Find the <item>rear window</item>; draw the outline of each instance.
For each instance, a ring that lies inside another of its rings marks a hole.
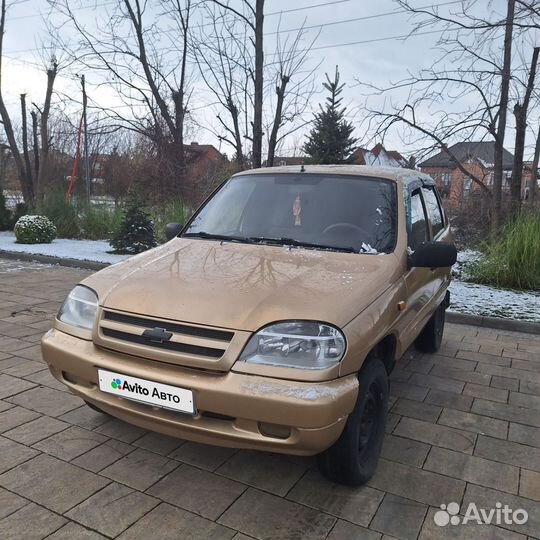
[[[184,234],[192,235],[201,232],[247,238],[259,237],[280,238],[291,238],[300,242],[310,242],[338,248],[352,248],[356,251],[369,253],[394,251],[396,237],[396,183],[383,179],[369,177],[338,175],[317,175],[306,173],[276,175],[268,174],[248,175],[232,178],[215,194],[195,217]]]

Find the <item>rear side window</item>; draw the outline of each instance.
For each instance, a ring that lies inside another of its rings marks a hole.
[[[433,236],[436,236],[444,227],[444,221],[441,207],[437,196],[433,187],[424,187],[422,189],[425,203],[432,228]]]
[[[423,243],[429,240],[428,230],[426,216],[424,206],[421,195],[420,190],[417,190],[412,193],[410,200],[410,221],[408,239],[408,246],[414,251]]]

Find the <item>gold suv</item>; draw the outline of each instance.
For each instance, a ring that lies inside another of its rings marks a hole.
[[[143,428],[202,443],[302,455],[319,454],[320,469],[332,480],[353,485],[365,483],[375,471],[384,435],[388,397],[388,375],[405,350],[414,343],[423,351],[435,352],[440,345],[449,298],[450,268],[457,258],[448,223],[432,178],[413,170],[351,166],[303,166],[250,170],[234,175],[214,192],[184,227],[173,223],[168,228],[170,242],[89,276],[70,292],[42,343],[42,351],[53,375],[92,407]]]

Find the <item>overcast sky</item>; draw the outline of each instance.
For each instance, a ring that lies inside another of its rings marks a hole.
[[[265,36],[265,55],[271,56],[276,46],[274,33],[278,27],[285,30],[305,25],[315,27],[308,30],[306,42],[318,35],[310,56],[310,65],[321,63],[316,75],[319,82],[323,80],[325,71],[332,73],[338,64],[344,82],[348,84],[344,95],[349,117],[356,126],[361,126],[362,113],[359,109],[364,100],[365,91],[358,88],[355,81],[360,80],[377,85],[386,86],[431,65],[440,52],[434,49],[439,34],[412,36],[406,40],[386,39],[408,34],[414,26],[410,17],[402,12],[393,0],[343,0],[329,4],[323,0],[266,0]],[[48,55],[41,47],[49,42],[46,28],[48,23],[58,23],[61,19],[48,16],[47,0],[25,0],[12,7],[7,16],[2,87],[9,108],[17,118],[19,93],[28,93],[28,101],[42,102],[45,88],[44,60]],[[210,97],[197,82],[192,101],[196,121],[202,125],[193,135],[200,143],[209,142],[218,145],[218,140],[203,127],[212,122],[215,114],[207,105],[210,101]],[[74,0],[78,17],[89,25],[99,24],[100,17],[104,17],[113,4],[112,0]],[[94,87],[94,83],[99,82],[100,75],[86,72],[91,100],[104,105],[115,104],[114,92],[108,87]],[[75,97],[80,90],[74,74],[65,68],[58,76],[56,103],[60,106],[63,93]],[[396,149],[409,156],[415,149],[405,147],[397,132],[389,133],[385,143],[388,149]],[[281,153],[289,153],[302,143],[303,131],[297,135],[288,139]],[[526,158],[532,159],[533,147],[533,131],[536,127],[536,119],[528,135]],[[486,5],[500,13],[505,9],[505,0],[485,1]],[[510,128],[506,141],[506,147],[512,150],[513,130]],[[312,110],[316,110],[318,101],[324,99],[324,94],[320,93],[313,99]],[[416,6],[432,5],[430,0],[417,0]],[[304,7],[300,10],[279,15],[281,11]],[[398,101],[407,97],[398,93],[393,97]],[[437,4],[447,4],[449,0],[436,0]],[[454,6],[450,5],[440,9],[451,10]],[[359,129],[358,135],[364,137],[364,130]],[[230,154],[231,148],[221,147]]]

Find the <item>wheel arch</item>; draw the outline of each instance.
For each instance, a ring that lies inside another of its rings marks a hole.
[[[365,365],[371,358],[376,358],[382,361],[388,374],[390,374],[394,368],[396,363],[397,337],[393,334],[388,334],[375,345],[368,354],[364,363],[362,364]]]

